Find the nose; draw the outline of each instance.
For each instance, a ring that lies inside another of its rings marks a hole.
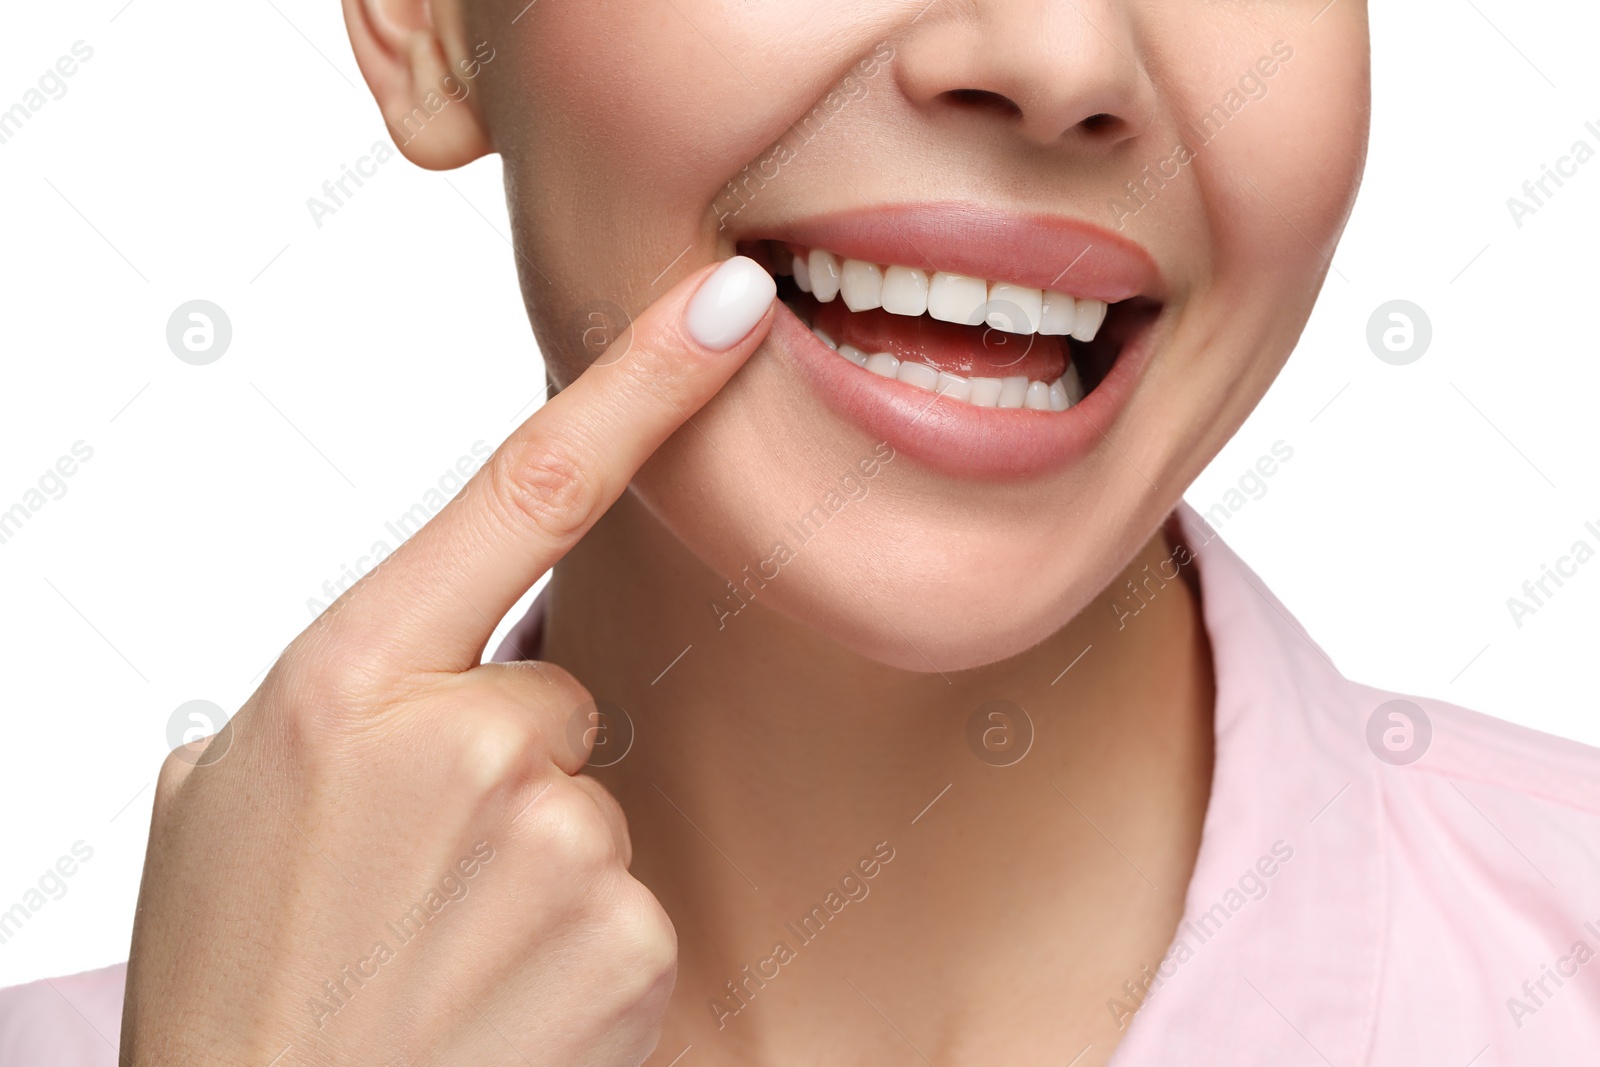
[[[1076,141],[1086,145],[1113,146],[1147,129],[1155,108],[1155,89],[1142,67],[1134,18],[1121,0],[933,0],[899,44],[897,64],[902,90],[921,110],[942,121],[979,114],[1014,127],[1018,136],[1043,147]]]

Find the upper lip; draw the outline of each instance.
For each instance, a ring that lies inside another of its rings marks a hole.
[[[1116,233],[1081,220],[1054,215],[1007,212],[968,203],[938,202],[923,204],[891,204],[839,212],[779,224],[758,235],[865,261],[955,273],[1113,303],[1139,296],[1160,299],[1165,285],[1153,257],[1141,246]]]

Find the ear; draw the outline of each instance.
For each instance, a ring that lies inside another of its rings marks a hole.
[[[473,92],[474,82],[460,70],[477,70],[476,64],[457,70],[451,58],[466,59],[459,43],[459,27],[441,25],[441,19],[456,10],[456,5],[422,0],[342,0],[347,28],[357,62],[400,151],[415,164],[428,169],[441,170],[459,167],[494,150]]]

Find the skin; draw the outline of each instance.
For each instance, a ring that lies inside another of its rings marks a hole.
[[[1198,849],[1211,772],[1212,665],[1193,585],[1171,580],[1132,621],[1116,608],[1125,579],[1172,556],[1169,512],[1271,384],[1303,328],[1359,183],[1368,117],[1367,10],[1356,0],[1095,0],[756,4],[693,0],[574,4],[512,0],[344,0],[355,56],[400,147],[418,165],[449,169],[493,151],[503,156],[522,289],[557,397],[512,439],[459,502],[311,627],[240,716],[228,759],[193,771],[168,767],[141,902],[124,1039],[138,1062],[193,1049],[267,1061],[300,1033],[327,1063],[358,1047],[364,1059],[449,1063],[630,1063],[659,1041],[652,1063],[786,1063],[1107,1062],[1121,1033],[1105,1003],[1167,950]],[[1125,184],[1162,159],[1281,40],[1294,54],[1122,231],[1153,253],[1167,285],[1152,361],[1104,442],[1076,464],[1021,483],[977,483],[897,459],[734,619],[717,619],[726,584],[875,444],[821,401],[773,340],[737,369],[673,385],[672,358],[700,367],[669,325],[698,272],[784,221],[884,201],[955,199],[1111,223]],[[409,957],[309,1039],[296,995],[333,960],[360,956],[385,910],[335,879],[309,843],[397,901],[428,885],[478,823],[509,859],[454,912],[425,965]],[[855,901],[731,1018],[709,1006],[800,917],[881,841],[894,850]],[[885,41],[895,57],[747,206],[726,220],[726,186]],[[555,562],[541,668],[473,668],[473,645],[544,568]],[[560,737],[587,694],[628,709],[635,740],[622,761],[582,775]],[[1022,761],[1000,769],[975,759],[966,737],[973,709],[998,698],[1026,708],[1035,739]],[[591,802],[546,825],[522,801],[550,782]],[[582,332],[601,308],[638,317],[603,356]],[[632,430],[638,369],[676,404]],[[240,1013],[219,997],[242,981],[269,1007]],[[413,130],[405,123],[431,91],[453,100]],[[251,813],[251,788],[279,797],[284,820]],[[220,810],[238,820],[223,834],[200,814]]]

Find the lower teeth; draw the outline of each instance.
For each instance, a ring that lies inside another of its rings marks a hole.
[[[1063,412],[1081,401],[1085,393],[1076,365],[1070,365],[1055,382],[1031,381],[1025,376],[968,378],[945,372],[915,361],[903,361],[888,353],[867,353],[852,345],[837,343],[824,332],[813,327],[812,331],[825,345],[856,365],[884,377],[891,378],[946,398],[977,406]]]

